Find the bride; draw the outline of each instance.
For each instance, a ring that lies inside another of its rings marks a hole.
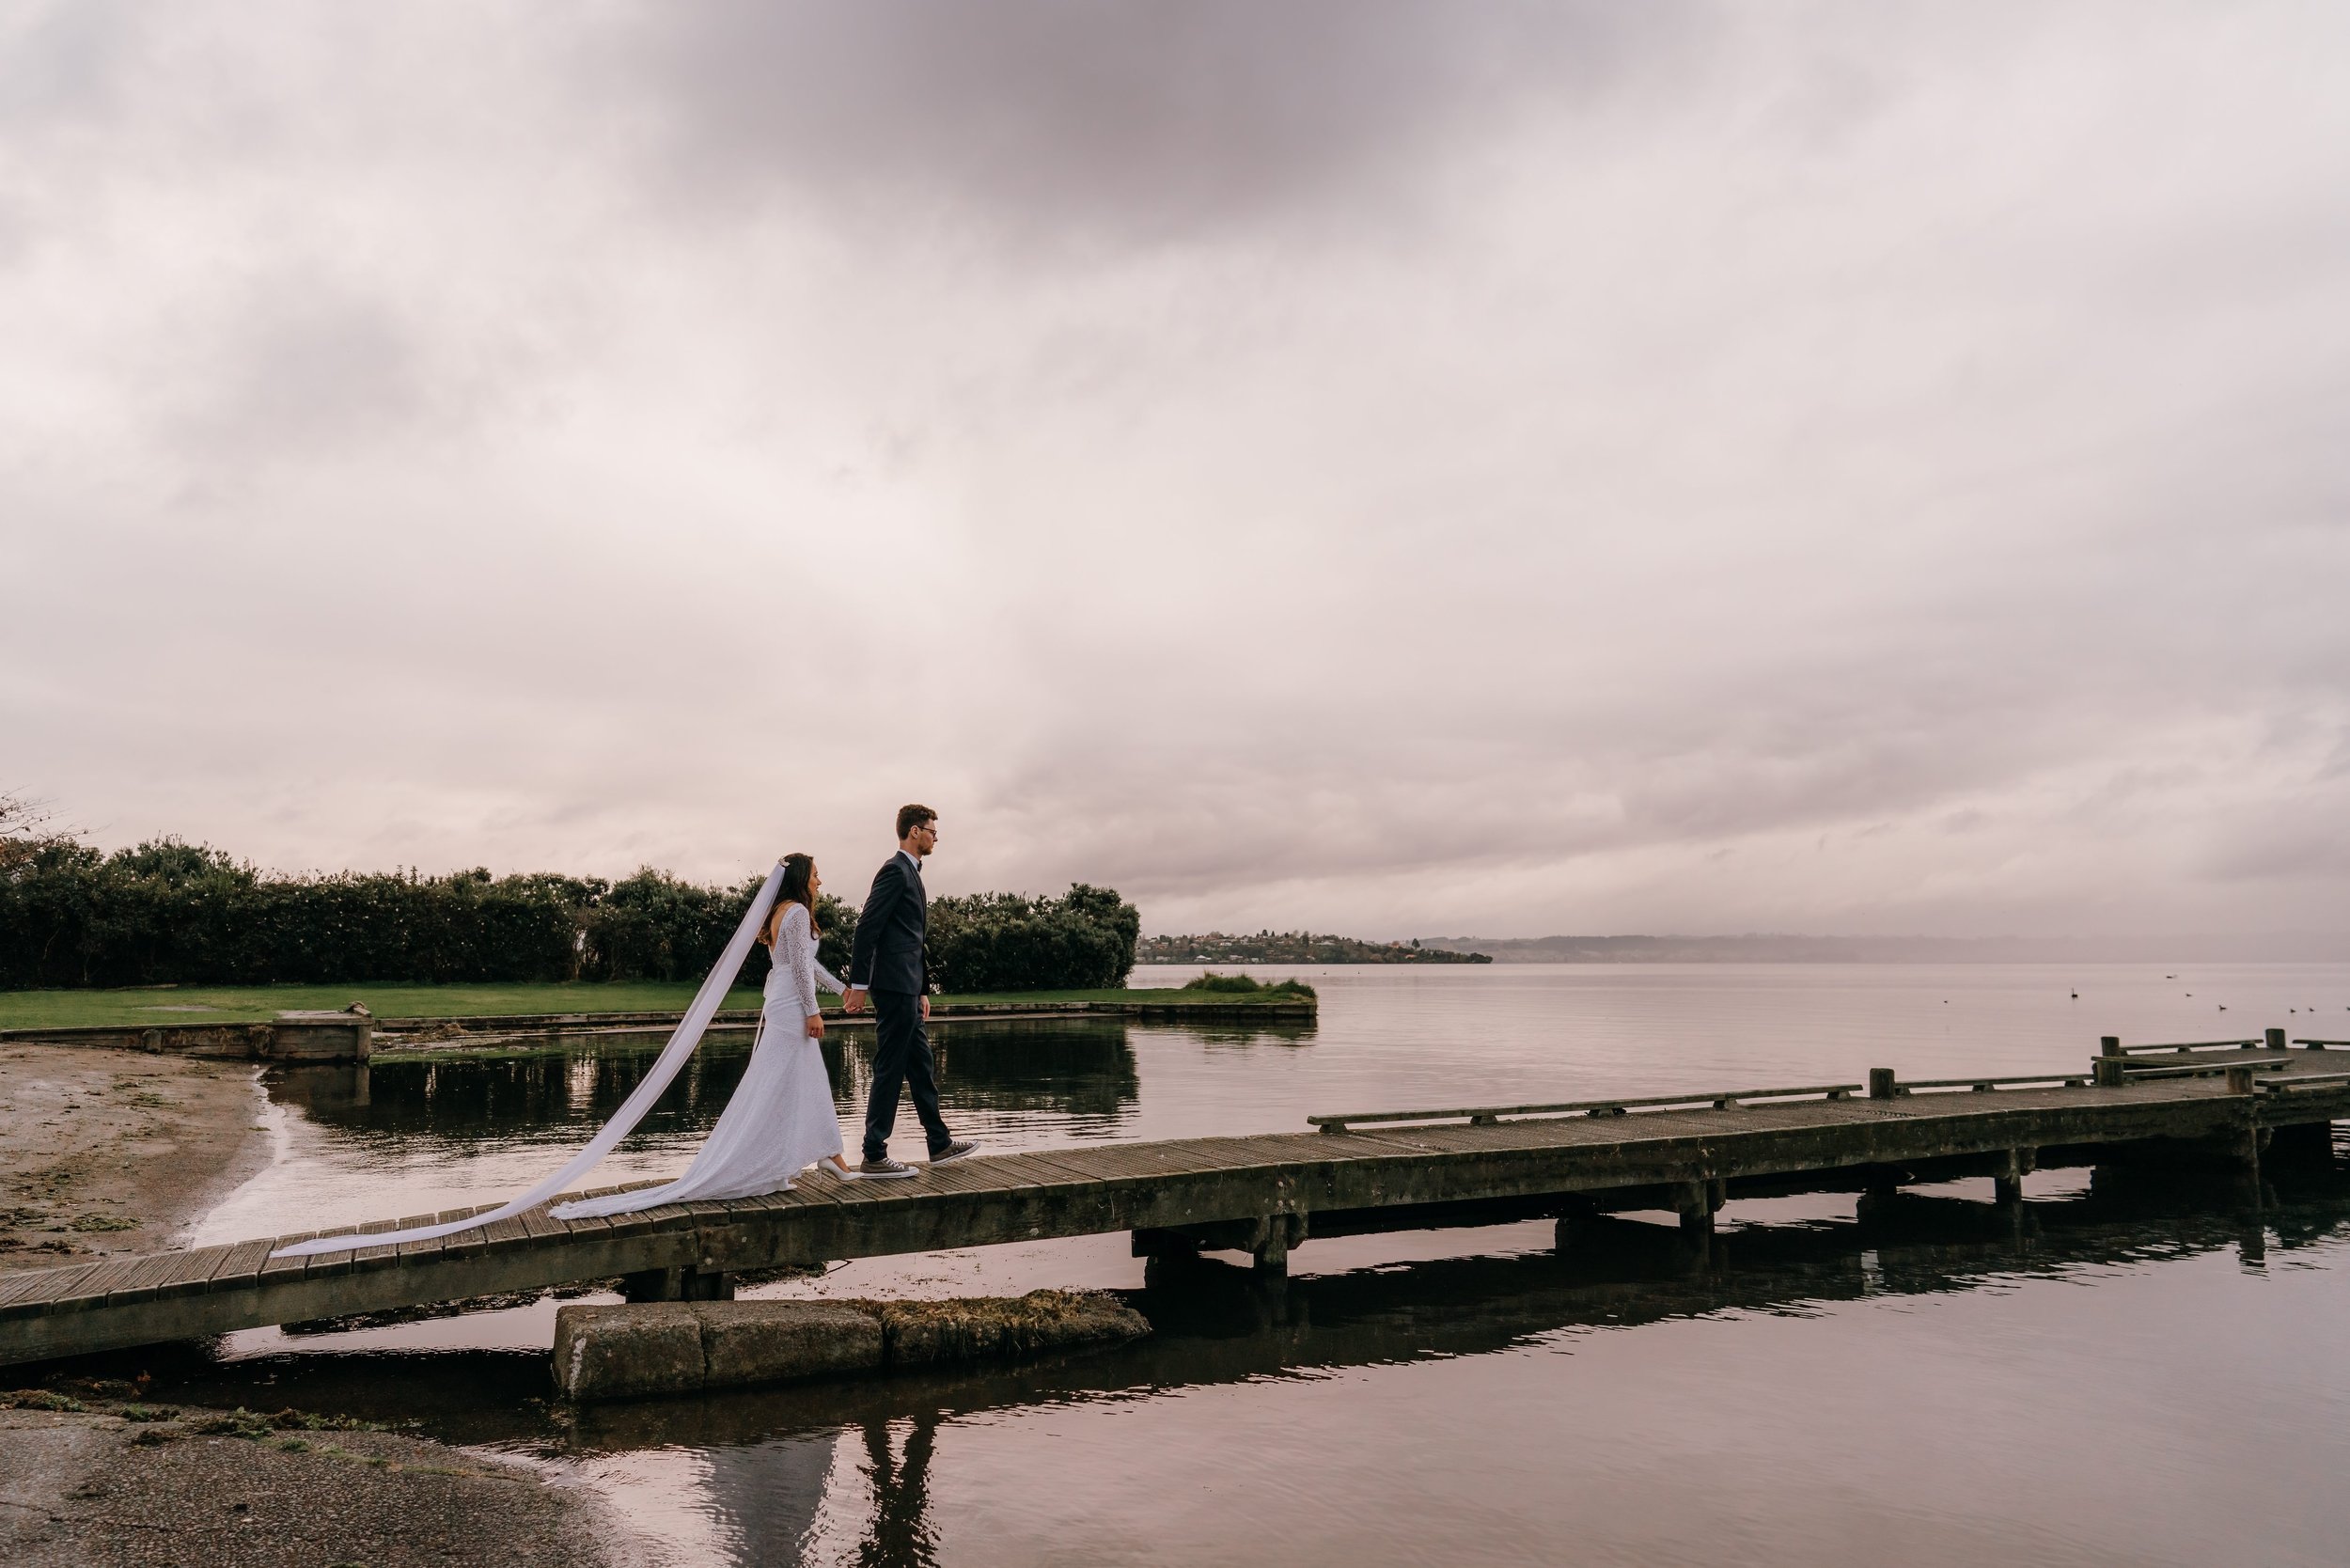
[[[556,1218],[572,1219],[632,1212],[675,1202],[756,1196],[791,1188],[793,1177],[813,1163],[841,1179],[856,1179],[844,1161],[841,1135],[820,1043],[825,1030],[817,999],[817,985],[842,994],[847,987],[817,963],[815,911],[822,882],[810,855],[795,853],[783,856],[776,903],[758,938],[773,953],[759,1029],[749,1067],[697,1155],[684,1173],[669,1184],[557,1205],[549,1211]]]

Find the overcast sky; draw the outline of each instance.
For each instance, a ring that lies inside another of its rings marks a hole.
[[[935,888],[1118,886],[1156,932],[1308,924],[1371,935],[1642,931],[2081,934],[2350,928],[2350,15],[2342,4],[1718,5],[1026,0],[961,4],[0,4],[0,786],[45,797],[106,847],[177,833],[277,869],[670,870],[732,881],[799,847],[858,895],[906,798],[944,812]]]

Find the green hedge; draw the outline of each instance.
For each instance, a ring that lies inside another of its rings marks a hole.
[[[731,887],[697,886],[649,869],[619,882],[540,873],[497,877],[480,870],[431,878],[411,873],[348,873],[306,877],[266,876],[213,849],[163,840],[109,855],[70,841],[50,840],[17,857],[0,875],[0,989],[353,980],[468,981],[698,979],[715,963],[756,891],[757,879]],[[854,910],[825,898],[822,951],[827,964],[845,964]],[[766,950],[756,949],[744,972],[746,984],[764,980]]]
[[[1061,900],[1005,893],[936,898],[929,903],[928,942],[932,985],[949,994],[971,994],[1038,989],[1111,989],[1121,985],[1134,964],[1140,923],[1138,912],[1111,890],[1077,884]]]
[[[262,874],[212,848],[160,840],[109,855],[69,839],[47,839],[0,858],[0,989],[354,981],[697,980],[716,961],[760,885],[756,878],[732,886],[697,886],[649,868],[619,882],[540,873],[495,877],[481,870],[428,878],[412,873],[352,873],[294,877]],[[1109,890],[1075,886],[1064,900],[990,894],[932,902],[932,979],[955,991],[1103,988],[1120,984],[1133,964],[1139,916]],[[845,975],[855,909],[827,896],[820,901],[821,961]],[[759,985],[768,970],[766,949],[755,948],[742,982]]]

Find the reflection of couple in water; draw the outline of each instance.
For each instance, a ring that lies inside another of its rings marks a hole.
[[[818,963],[817,903],[822,882],[811,855],[791,853],[779,863],[774,904],[759,933],[773,956],[752,1062],[691,1167],[673,1184],[562,1205],[553,1212],[561,1219],[610,1215],[676,1202],[749,1197],[789,1189],[794,1177],[812,1165],[838,1180],[907,1179],[921,1172],[886,1152],[901,1090],[910,1091],[934,1166],[965,1157],[976,1145],[953,1138],[941,1115],[926,1025],[930,1009],[924,945],[927,903],[919,864],[938,841],[936,812],[910,804],[898,812],[899,851],[881,868],[857,919],[845,984]],[[860,1165],[848,1165],[820,1043],[825,1028],[816,994],[820,980],[853,1014],[873,1004],[878,1042]]]
[[[674,1202],[753,1197],[784,1190],[812,1163],[835,1180],[910,1179],[922,1169],[890,1159],[887,1150],[901,1091],[910,1091],[933,1167],[968,1156],[976,1145],[953,1137],[940,1114],[934,1067],[927,1035],[926,897],[919,865],[938,842],[937,813],[912,804],[898,812],[899,849],[877,873],[854,931],[849,980],[843,983],[817,964],[820,876],[810,855],[790,854],[770,871],[736,932],[657,1059],[608,1121],[561,1169],[495,1209],[436,1224],[367,1234],[366,1246],[402,1244],[473,1231],[525,1212],[573,1186],[637,1125],[692,1055],[757,940],[774,954],[752,1061],[731,1100],[687,1171],[669,1184],[577,1200],[548,1210],[556,1218],[572,1219],[639,1211]],[[878,1042],[859,1165],[848,1165],[820,1046],[824,1026],[817,997],[818,981],[841,994],[847,1012],[874,1007]],[[273,1254],[282,1258],[348,1250],[355,1244],[348,1233],[295,1242]]]

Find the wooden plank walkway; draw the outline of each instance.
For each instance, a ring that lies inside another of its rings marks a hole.
[[[810,1175],[790,1192],[567,1223],[539,1210],[474,1232],[421,1243],[370,1246],[366,1236],[482,1211],[458,1210],[343,1228],[350,1248],[306,1258],[270,1259],[272,1248],[307,1234],[0,1274],[0,1365],[618,1276],[669,1277],[710,1289],[733,1271],[1126,1231],[1140,1250],[1238,1247],[1274,1268],[1321,1223],[1332,1233],[1602,1209],[1670,1208],[1697,1226],[1739,1191],[1898,1183],[1988,1173],[2010,1193],[2020,1170],[2110,1158],[2214,1158],[2255,1168],[2273,1131],[2350,1118],[2350,1056],[2227,1043],[2230,1048],[2128,1056],[2124,1082],[2089,1086],[2076,1075],[1935,1080],[1901,1086],[1874,1074],[1868,1098],[1841,1086],[1575,1103],[1571,1108],[1512,1107],[1324,1117],[1321,1131],[1087,1146],[974,1157],[907,1182],[846,1183]]]

